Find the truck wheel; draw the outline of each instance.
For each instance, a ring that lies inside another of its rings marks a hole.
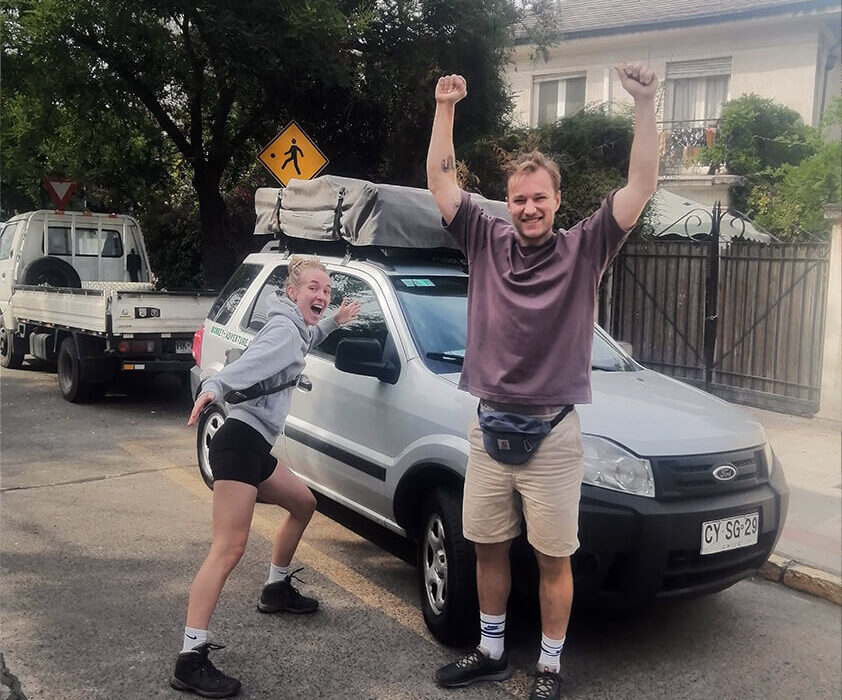
[[[197,435],[197,453],[200,475],[207,486],[212,490],[214,480],[209,458],[209,449],[212,438],[225,421],[225,416],[222,410],[216,404],[211,404],[200,414]]]
[[[478,606],[476,588],[475,556],[472,545],[462,536],[461,501],[459,491],[441,488],[436,490],[428,497],[423,510],[421,536],[418,546],[418,576],[420,600],[425,622],[435,638],[445,645],[462,646],[476,641],[478,631]]]
[[[22,364],[25,353],[21,350],[14,333],[10,330],[6,329],[2,318],[0,318],[0,365],[5,368],[14,369],[19,368]]]
[[[30,263],[25,269],[22,276],[23,285],[81,288],[80,276],[72,266],[60,258],[45,256]]]
[[[67,337],[62,341],[57,358],[57,371],[60,390],[65,399],[73,403],[85,403],[101,398],[105,391],[105,383],[89,383],[81,381],[81,367],[75,341],[72,337]]]

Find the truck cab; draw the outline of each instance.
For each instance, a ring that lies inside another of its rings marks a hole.
[[[56,287],[84,287],[86,282],[151,282],[151,276],[147,253],[137,222],[128,215],[41,210],[15,216],[3,225],[0,235],[0,303],[9,302],[12,284],[36,285],[47,284]]]

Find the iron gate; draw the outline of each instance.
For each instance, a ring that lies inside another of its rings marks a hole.
[[[602,319],[615,338],[632,344],[635,358],[645,366],[692,383],[731,401],[779,411],[807,415],[815,414],[819,407],[829,248],[828,243],[764,243],[739,237],[726,242],[720,241],[720,227],[724,214],[718,204],[709,213],[712,233],[703,240],[648,240],[626,243],[615,261],[608,282],[609,302]]]

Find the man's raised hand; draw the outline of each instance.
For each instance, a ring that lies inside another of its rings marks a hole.
[[[658,85],[658,78],[654,71],[649,69],[641,62],[631,64],[623,64],[616,67],[617,74],[625,90],[636,99],[641,98],[654,98]]]
[[[454,105],[467,95],[467,88],[465,79],[460,75],[455,75],[442,76],[438,81],[435,91],[435,98],[437,103]]]

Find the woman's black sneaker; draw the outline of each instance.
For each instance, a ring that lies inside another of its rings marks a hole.
[[[490,659],[481,649],[477,648],[464,657],[437,670],[436,679],[439,684],[444,687],[463,687],[479,681],[497,681],[504,680],[510,676],[512,672],[507,662],[507,658],[505,652],[499,660]]]
[[[560,700],[561,679],[560,672],[555,672],[546,670],[537,673],[530,697],[530,700]]]
[[[265,585],[262,591],[258,605],[258,611],[266,613],[288,612],[298,614],[306,614],[315,612],[319,604],[317,600],[301,595],[296,587],[292,586],[291,579],[301,580],[294,575],[302,569],[296,569],[280,581]]]
[[[171,686],[178,690],[189,691],[208,698],[224,698],[236,695],[241,687],[240,681],[219,671],[208,658],[209,651],[223,649],[224,645],[205,643],[187,652],[182,652],[178,656],[174,672],[170,680]]]

